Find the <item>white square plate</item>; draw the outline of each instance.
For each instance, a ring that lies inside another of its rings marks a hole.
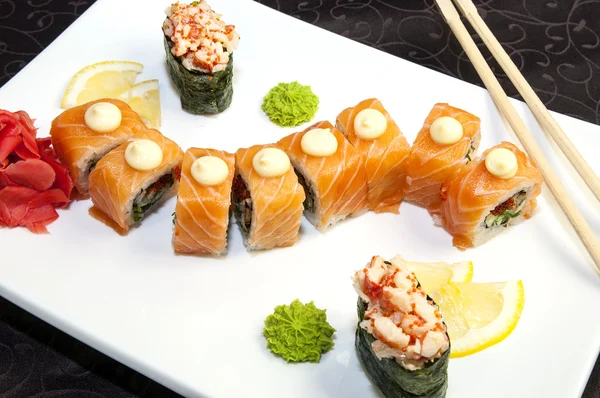
[[[187,396],[235,397],[364,397],[378,394],[360,367],[354,348],[356,296],[349,277],[375,254],[390,257],[398,253],[412,260],[449,261],[474,260],[476,282],[523,279],[527,302],[516,330],[505,341],[473,356],[450,360],[448,398],[538,397],[574,398],[581,395],[600,347],[600,280],[589,268],[590,259],[545,187],[535,217],[478,248],[461,253],[451,245],[451,237],[434,225],[425,210],[403,203],[400,215],[366,215],[342,223],[322,235],[304,220],[300,240],[294,247],[250,254],[244,250],[238,228],[231,228],[229,255],[221,260],[174,255],[171,245],[173,198],[124,238],[88,215],[89,200],[73,202],[49,228],[51,235],[34,235],[24,229],[0,229],[0,295],[95,348]],[[103,60],[131,60],[145,64],[139,80],[160,79],[163,123],[161,131],[183,147],[213,147],[231,151],[255,144],[272,142],[300,128],[282,129],[270,123],[260,109],[263,95],[278,82],[295,80],[311,86],[322,102],[314,120],[334,119],[341,110],[371,96],[381,99],[411,143],[434,102],[447,102],[482,117],[481,151],[503,140],[517,142],[499,116],[486,91],[314,27],[249,0],[211,0],[211,6],[240,31],[241,41],[235,56],[233,104],[220,116],[193,116],[183,112],[166,70],[161,27],[168,0],[100,0],[38,57],[0,90],[0,109],[26,110],[36,121],[40,137],[47,136],[51,120],[60,113],[59,103],[70,78],[83,66]],[[264,319],[276,306],[297,299],[327,309],[328,320],[336,330],[334,348],[317,364],[288,364],[270,353],[261,334]],[[598,235],[600,208],[559,151],[547,141],[523,103],[513,101],[593,228]],[[600,172],[600,127],[561,115],[555,117],[596,172]]]

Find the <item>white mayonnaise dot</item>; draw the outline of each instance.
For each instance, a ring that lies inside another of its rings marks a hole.
[[[495,176],[502,179],[511,179],[516,175],[518,168],[517,158],[513,152],[505,148],[496,148],[488,153],[485,160],[485,166],[490,173]]]
[[[452,117],[444,116],[435,120],[430,127],[430,134],[432,139],[437,143],[441,145],[451,145],[460,141],[463,136],[463,128],[460,122]]]
[[[107,133],[113,131],[120,126],[122,119],[122,115],[120,109],[114,104],[107,102],[101,102],[91,105],[86,111],[84,117],[85,124],[92,130],[99,133]]]
[[[220,184],[226,180],[229,174],[229,169],[225,161],[218,157],[212,156],[203,156],[194,161],[191,166],[191,176],[200,184],[210,186]]]
[[[383,113],[375,109],[368,108],[359,112],[354,119],[354,129],[358,137],[365,140],[373,140],[383,135],[387,128],[387,119]]]
[[[338,143],[336,137],[329,128],[325,129],[316,128],[306,132],[301,139],[301,145],[302,151],[308,155],[318,157],[324,157],[332,155],[337,151]]]
[[[287,154],[283,151],[277,148],[268,147],[263,149],[256,153],[253,159],[253,166],[256,172],[261,176],[266,178],[282,176],[289,171],[291,167],[291,163]]]
[[[162,163],[163,155],[161,147],[153,141],[148,139],[139,139],[131,142],[127,147],[125,151],[125,160],[131,167],[137,170],[144,171],[150,170],[156,168]]]

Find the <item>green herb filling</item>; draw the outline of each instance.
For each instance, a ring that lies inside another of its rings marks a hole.
[[[102,157],[98,157],[96,158],[91,160],[88,164],[88,175],[92,172],[101,158]]]
[[[465,156],[465,157],[467,160],[467,165],[471,160],[472,162],[472,158],[471,157],[475,150],[476,150],[473,144],[473,140],[470,145],[470,147],[467,152]]]
[[[522,208],[525,203],[526,196],[527,196],[525,191],[520,191],[499,205],[487,215],[484,221],[485,228],[490,228],[498,226],[508,226],[509,221],[519,216],[521,213]]]
[[[161,199],[164,194],[173,184],[175,180],[175,176],[172,172],[163,176],[158,180],[147,188],[140,192],[135,199],[132,208],[132,217],[135,222],[141,220],[146,212],[147,212]]]

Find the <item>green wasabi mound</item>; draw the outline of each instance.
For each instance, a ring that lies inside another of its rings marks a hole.
[[[313,118],[318,108],[319,102],[318,97],[314,94],[309,86],[304,86],[295,81],[290,83],[280,83],[276,86],[272,88],[264,98],[261,108],[267,115],[272,122],[282,127],[291,127],[299,125],[309,121]]]
[[[329,351],[334,345],[331,337],[336,330],[327,322],[326,311],[318,309],[312,301],[307,304],[302,304],[297,298],[289,305],[281,305],[276,307],[273,313],[266,318],[263,333],[267,341],[267,347],[275,354],[280,356],[288,362],[319,362],[322,353]]]

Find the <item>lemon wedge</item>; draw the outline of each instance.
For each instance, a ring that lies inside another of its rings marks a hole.
[[[451,358],[466,356],[475,353],[500,342],[510,335],[518,323],[524,304],[524,289],[521,281],[509,281],[507,282],[477,283],[463,282],[450,282],[430,294],[440,309],[447,327],[451,342]]]
[[[117,98],[122,100],[129,104],[134,111],[140,116],[148,127],[158,129],[161,124],[161,112],[160,101],[159,84],[158,80],[146,80],[136,84],[131,88],[122,92]]]
[[[414,273],[425,292],[431,292],[439,290],[443,286],[450,282],[471,282],[473,275],[473,264],[471,261],[461,262],[451,264],[442,262],[429,263],[408,261],[403,261],[403,265],[410,271]]]
[[[86,103],[101,98],[118,98],[119,94],[133,87],[138,74],[142,71],[143,65],[139,63],[127,61],[104,61],[87,66],[80,70],[71,80],[61,102],[61,108],[66,109]]]

